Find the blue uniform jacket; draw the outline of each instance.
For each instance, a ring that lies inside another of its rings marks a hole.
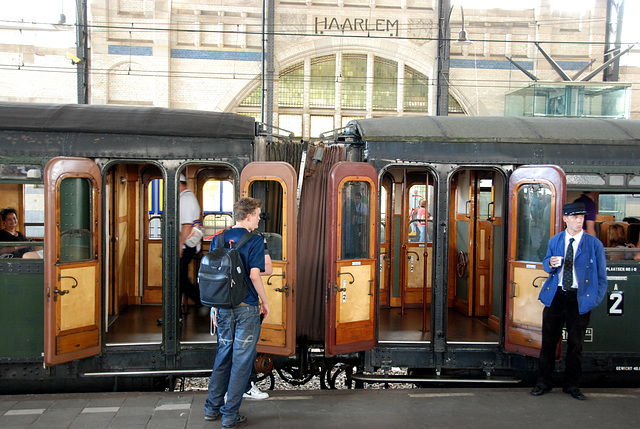
[[[580,314],[585,314],[600,304],[604,297],[607,289],[607,278],[604,248],[600,240],[585,232],[581,239],[574,257],[574,267],[578,283],[578,306]],[[547,307],[551,305],[558,288],[562,266],[555,268],[550,267],[549,261],[552,256],[564,256],[564,248],[565,242],[564,237],[565,231],[555,235],[549,240],[547,253],[543,261],[543,268],[550,275],[545,282],[539,295],[539,300]]]

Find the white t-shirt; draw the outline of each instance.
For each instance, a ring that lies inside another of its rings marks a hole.
[[[201,216],[200,207],[196,197],[188,188],[180,193],[179,201],[180,209],[180,217],[179,219],[181,227],[186,224],[191,225],[195,220],[199,220]],[[197,251],[201,251],[201,245],[200,242],[197,246]]]

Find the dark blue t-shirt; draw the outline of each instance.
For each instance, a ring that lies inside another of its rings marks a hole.
[[[265,269],[264,241],[260,235],[254,234],[243,246],[238,249],[241,258],[245,268],[245,274],[246,280],[249,286],[247,296],[243,301],[245,304],[259,306],[259,297],[251,281],[249,276],[251,268],[258,268],[262,273]],[[234,242],[238,242],[247,230],[247,229],[239,227],[234,227],[224,232],[224,241],[234,240]]]

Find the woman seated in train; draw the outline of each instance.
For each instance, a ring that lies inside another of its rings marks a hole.
[[[608,233],[608,240],[607,247],[620,249],[623,248],[635,248],[634,244],[626,243],[626,234],[623,226],[619,224],[613,224],[609,226]],[[633,260],[635,255],[631,252],[610,252],[607,257],[608,260]]]
[[[25,236],[16,229],[18,224],[17,211],[13,208],[7,208],[0,211],[4,227],[0,232],[0,242],[25,242],[29,241]],[[0,257],[7,258],[7,257],[20,258],[42,258],[42,251],[30,246],[5,246],[0,248]]]

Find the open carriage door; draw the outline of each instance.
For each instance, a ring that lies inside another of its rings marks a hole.
[[[258,352],[290,356],[295,352],[295,291],[294,282],[296,278],[297,207],[296,200],[297,181],[295,171],[290,164],[283,162],[252,162],[245,167],[241,174],[241,187],[242,197],[250,197],[260,199],[263,203],[263,218],[260,223],[259,230],[266,238],[273,266],[273,273],[269,276],[263,276],[263,283],[270,308],[270,314],[262,325],[261,334],[257,347]]]
[[[330,172],[328,192],[327,277],[325,331],[325,354],[332,355],[360,351],[373,348],[375,344],[376,288],[375,281],[377,266],[376,252],[377,236],[376,220],[377,210],[377,173],[369,163],[342,162],[335,165]]]
[[[101,349],[101,320],[100,316],[101,300],[100,275],[100,170],[93,161],[83,158],[61,158],[53,158],[46,166],[44,182],[45,188],[45,346],[44,361],[46,365],[54,365],[98,354]]]
[[[545,257],[549,238],[562,229],[562,206],[564,202],[566,183],[566,175],[560,167],[548,165],[524,166],[515,170],[510,179],[509,188],[509,220],[510,226],[508,238],[508,273],[505,333],[505,347],[508,351],[531,356],[538,356],[541,345],[542,305],[538,299],[540,288],[548,275],[543,269],[542,262]]]

